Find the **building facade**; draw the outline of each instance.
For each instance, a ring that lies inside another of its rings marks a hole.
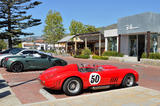
[[[118,29],[111,30],[107,30],[103,33],[105,33],[105,49],[106,51],[110,50],[111,51],[115,51],[114,47],[115,48],[117,48],[117,51],[127,56],[136,57],[138,61],[139,61],[143,53],[147,53],[148,56],[150,51],[151,52],[155,53],[160,52],[160,14],[150,12],[146,12],[146,13],[139,14],[131,16],[129,16],[118,19],[117,28]],[[108,43],[111,42],[113,43]]]

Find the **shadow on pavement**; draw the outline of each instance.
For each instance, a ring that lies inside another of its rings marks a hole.
[[[9,86],[5,83],[0,83],[0,89],[7,87]]]
[[[38,79],[39,78],[35,78],[33,79],[19,83],[14,85],[10,85],[10,87],[14,87],[28,83],[34,81]]]
[[[0,98],[1,98],[11,95],[11,92],[9,90],[1,93],[0,94]]]
[[[80,94],[88,94],[101,92],[108,91],[121,89],[125,89],[125,88],[118,86],[120,87],[113,87],[106,89],[94,90],[90,89],[86,89],[82,90],[82,93]],[[47,91],[49,93],[53,95],[65,95],[66,96],[62,90],[54,90],[47,88],[44,87],[43,89]],[[138,84],[137,84],[132,87],[137,86],[138,86]]]
[[[5,82],[5,80],[0,80],[0,83]]]

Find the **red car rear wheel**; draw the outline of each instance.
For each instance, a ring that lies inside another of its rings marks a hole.
[[[132,74],[127,74],[124,78],[122,82],[122,87],[130,87],[135,85],[135,76]]]

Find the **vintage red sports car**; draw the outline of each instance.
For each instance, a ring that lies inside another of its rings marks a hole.
[[[99,65],[89,66],[91,65],[79,67],[78,66],[77,64],[69,64],[71,65],[63,66],[56,66],[48,69],[42,73],[39,77],[40,80],[43,85],[48,88],[55,90],[63,90],[66,95],[70,95],[71,96],[75,95],[80,94],[83,89],[89,89],[87,88],[96,89],[102,89],[107,88],[113,86],[117,86],[128,87],[132,86],[137,83],[138,79],[138,74],[135,70],[131,69],[118,69],[117,67],[109,65]]]

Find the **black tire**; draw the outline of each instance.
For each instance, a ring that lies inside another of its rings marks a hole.
[[[15,72],[22,72],[23,70],[23,64],[20,62],[15,62],[13,63],[12,63],[10,67],[10,71]]]
[[[132,74],[127,74],[123,79],[122,83],[122,87],[130,87],[135,85],[135,76]]]
[[[53,64],[53,66],[62,66],[62,63],[59,61],[54,61]]]
[[[1,67],[4,67],[4,63],[5,59],[2,59],[1,62]]]
[[[69,78],[64,82],[63,87],[64,88],[62,88],[65,94],[69,96],[74,96],[80,94],[82,90],[82,81],[78,78],[74,77],[70,77],[72,78]]]

